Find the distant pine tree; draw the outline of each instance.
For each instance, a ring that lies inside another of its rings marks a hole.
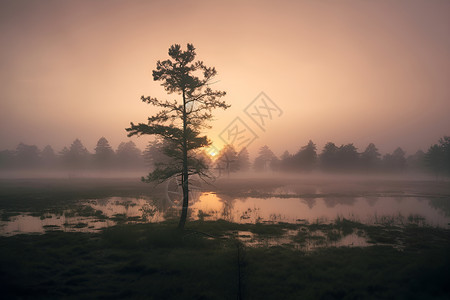
[[[113,167],[114,159],[115,154],[107,139],[103,137],[101,137],[98,141],[96,147],[95,146],[94,160],[96,167],[103,169],[107,168],[111,168]]]

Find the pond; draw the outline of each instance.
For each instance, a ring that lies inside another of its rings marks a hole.
[[[337,218],[342,218],[366,224],[392,224],[401,225],[409,223],[418,223],[441,227],[447,226],[450,221],[450,214],[438,206],[439,201],[418,197],[338,197],[316,198],[278,197],[260,198],[254,197],[236,198],[210,193],[203,193],[192,206],[193,214],[198,216],[205,215],[209,219],[213,220],[221,218],[232,222],[245,223],[265,222],[269,223],[278,222],[311,224],[315,222],[322,223],[332,222]]]
[[[198,192],[192,193],[189,214],[191,220],[214,220],[223,219],[231,222],[242,223],[269,223],[324,224],[331,223],[338,219],[345,219],[371,225],[404,225],[408,224],[427,225],[448,228],[450,222],[449,203],[448,199],[440,197],[429,198],[422,196],[359,196],[351,197],[347,196],[303,197],[277,190],[274,197],[239,197],[211,192]],[[173,194],[168,197],[155,199],[148,197],[129,198],[125,197],[113,197],[80,201],[77,206],[57,212],[44,212],[40,214],[27,214],[18,212],[7,219],[0,221],[0,235],[12,235],[22,233],[42,233],[53,230],[90,232],[120,223],[157,222],[179,217],[179,201],[174,201]]]

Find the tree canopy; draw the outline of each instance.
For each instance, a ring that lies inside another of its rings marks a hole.
[[[151,182],[162,182],[174,176],[180,176],[183,192],[183,204],[179,227],[183,228],[186,220],[189,198],[189,176],[195,174],[202,176],[208,176],[207,172],[208,166],[195,151],[211,144],[206,135],[202,135],[201,130],[209,127],[208,122],[212,117],[212,110],[218,108],[226,109],[230,106],[220,99],[227,94],[222,91],[214,90],[210,87],[212,78],[218,73],[214,67],[208,67],[201,61],[195,61],[196,53],[193,44],[187,44],[187,50],[182,50],[178,43],[170,47],[168,53],[170,58],[163,61],[157,61],[156,70],[153,70],[153,79],[160,82],[168,94],[176,94],[182,98],[171,100],[161,100],[148,96],[142,96],[141,101],[160,108],[159,112],[149,118],[146,123],[131,124],[126,130],[129,136],[140,135],[154,135],[162,139],[166,142],[163,149],[165,155],[171,158],[172,163],[158,166],[142,181]]]

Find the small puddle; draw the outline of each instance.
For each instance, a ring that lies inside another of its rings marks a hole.
[[[373,245],[368,240],[364,232],[360,231],[344,235],[340,233],[334,235],[327,231],[317,230],[311,231],[306,227],[301,227],[300,229],[294,230],[285,230],[283,234],[279,235],[259,235],[249,231],[238,231],[230,232],[228,236],[234,236],[247,247],[272,247],[277,246],[286,247],[309,252],[322,248],[331,247],[365,247]]]
[[[17,215],[9,216],[8,220],[0,221],[0,235],[8,236],[23,233],[42,234],[48,231],[81,232],[94,232],[106,227],[113,226],[119,223],[124,222],[130,223],[137,222],[159,222],[164,220],[162,213],[157,210],[155,206],[151,204],[149,200],[143,199],[116,197],[85,201],[74,207],[57,213],[45,213],[39,216],[24,213]]]
[[[94,217],[66,217],[65,215],[47,214],[40,217],[24,214],[10,217],[10,221],[4,222],[0,228],[0,234],[6,236],[23,233],[44,233],[47,231],[61,231],[70,232],[77,231],[84,232],[95,231],[102,228],[116,224],[117,223],[109,220],[100,220]]]

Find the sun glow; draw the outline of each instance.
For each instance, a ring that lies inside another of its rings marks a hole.
[[[220,150],[216,147],[213,145],[209,146],[209,147],[205,149],[205,152],[212,158],[214,158],[219,154]]]

